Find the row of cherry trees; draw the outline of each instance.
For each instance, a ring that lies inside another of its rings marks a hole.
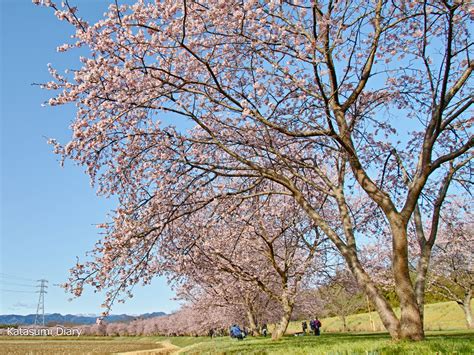
[[[107,307],[139,282],[148,283],[155,275],[166,274],[197,292],[207,293],[224,278],[243,280],[246,286],[239,286],[244,297],[250,284],[282,307],[279,335],[286,326],[299,287],[307,275],[319,275],[318,270],[328,270],[341,257],[360,286],[373,303],[392,339],[423,340],[423,310],[425,290],[445,202],[461,188],[470,193],[472,168],[472,77],[472,5],[467,1],[430,0],[420,1],[257,1],[188,0],[138,1],[132,5],[113,2],[102,19],[90,25],[67,1],[60,6],[50,1],[34,1],[53,8],[57,17],[75,26],[74,40],[58,48],[61,52],[83,47],[89,51],[78,66],[65,75],[50,67],[53,80],[43,87],[58,92],[49,105],[75,104],[77,109],[70,142],[62,145],[53,140],[57,153],[85,167],[101,195],[119,197],[114,220],[103,226],[106,235],[98,244],[90,261],[77,264],[67,288],[79,296],[85,283],[108,291]],[[391,268],[384,280],[394,284],[401,309],[398,317],[380,288],[378,274],[371,271],[370,262]],[[369,241],[378,246],[384,244],[388,253],[365,257],[362,253]],[[183,130],[183,121],[194,128]],[[413,255],[412,241],[419,252]]]
[[[165,264],[172,267],[172,277],[182,284],[182,290],[192,301],[195,292],[199,295],[203,293],[218,305],[234,304],[242,306],[250,328],[255,332],[261,320],[266,310],[274,309],[280,316],[279,325],[272,334],[274,338],[279,338],[284,334],[293,311],[298,294],[304,285],[310,283],[310,277],[323,277],[330,267],[330,248],[313,224],[291,199],[276,195],[263,198],[259,196],[244,200],[232,198],[229,202],[219,206],[220,211],[215,208],[203,208],[185,221],[171,238],[179,250],[168,247],[160,252],[161,256],[167,258]]]
[[[147,319],[138,319],[128,323],[111,323],[103,322],[100,324],[81,326],[83,335],[122,336],[149,335],[177,336],[205,336],[210,335],[210,330],[214,330],[214,335],[228,335],[229,320],[242,325],[244,320],[238,311],[238,307],[230,307],[209,308],[195,303],[192,307],[186,306],[173,314],[164,316]]]

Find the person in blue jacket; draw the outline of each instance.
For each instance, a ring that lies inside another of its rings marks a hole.
[[[239,340],[243,340],[244,336],[243,332],[242,331],[238,325],[235,324],[231,326],[230,330],[230,334],[231,338],[235,338]]]

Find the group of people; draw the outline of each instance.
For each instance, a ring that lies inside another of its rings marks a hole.
[[[233,324],[229,329],[229,333],[230,337],[239,340],[243,340],[247,336],[249,332],[245,329],[241,329],[237,324]],[[319,336],[322,325],[321,321],[316,317],[309,321],[310,332],[315,334],[313,335]],[[302,333],[296,333],[299,335],[303,335],[307,333],[308,328],[308,324],[305,320],[302,323]],[[261,334],[266,337],[268,333],[268,329],[266,323],[261,328]]]
[[[241,329],[237,324],[233,324],[230,328],[229,330],[229,334],[231,338],[235,338],[239,340],[243,340],[249,333],[249,331],[245,329]],[[262,335],[266,337],[268,333],[268,329],[266,324],[262,324],[260,331]]]
[[[309,324],[311,332],[315,334],[313,335],[319,336],[320,334],[320,329],[322,325],[321,321],[316,317],[315,319],[310,320]],[[303,321],[302,324],[302,328],[303,334],[306,334],[308,327],[308,325],[306,321]]]

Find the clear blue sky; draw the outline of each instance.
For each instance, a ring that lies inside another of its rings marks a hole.
[[[57,20],[50,9],[34,6],[30,0],[0,0],[1,36],[0,78],[1,84],[1,137],[0,272],[0,314],[27,314],[35,312],[38,295],[34,292],[33,281],[42,278],[50,280],[49,292],[45,298],[45,312],[50,313],[101,313],[102,297],[87,289],[81,298],[68,302],[69,295],[52,284],[66,281],[69,269],[75,262],[76,255],[83,258],[86,251],[91,250],[98,237],[98,231],[94,224],[103,222],[114,203],[97,197],[82,169],[68,161],[62,169],[46,140],[49,136],[63,142],[69,137],[68,126],[74,116],[74,107],[40,107],[42,103],[50,97],[50,93],[30,84],[48,81],[47,62],[60,69],[78,67],[77,56],[56,53],[56,47],[67,41],[72,31],[71,27]],[[178,302],[170,300],[174,295],[164,279],[156,279],[151,286],[136,288],[135,297],[124,304],[117,304],[111,312],[135,314],[156,311],[169,312],[179,307]],[[108,1],[72,0],[79,8],[79,14],[88,19],[98,19],[106,9]]]

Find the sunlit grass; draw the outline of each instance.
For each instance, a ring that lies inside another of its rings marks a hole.
[[[425,330],[446,330],[467,329],[463,311],[455,302],[443,302],[441,303],[429,304],[425,306]],[[347,317],[348,332],[377,332],[385,330],[377,313],[371,312],[352,315]],[[328,332],[342,332],[343,328],[341,319],[337,317],[322,319],[323,331]],[[291,334],[301,331],[301,321],[291,322],[287,332]],[[399,309],[395,309],[395,313],[399,315]],[[474,299],[470,306],[474,308]],[[374,324],[372,328],[371,316]]]
[[[210,339],[200,343],[201,338],[194,338],[195,343],[182,349],[181,353],[190,354],[310,354],[403,354],[411,353],[422,354],[438,353],[447,354],[474,354],[474,332],[457,332],[429,334],[426,340],[421,342],[393,342],[387,334],[380,333],[370,334],[326,334],[319,337],[310,335],[302,336],[286,336],[278,341],[274,341],[269,338],[258,337],[254,338],[250,337],[242,341],[238,341],[227,337]],[[170,340],[174,343],[174,339]]]

